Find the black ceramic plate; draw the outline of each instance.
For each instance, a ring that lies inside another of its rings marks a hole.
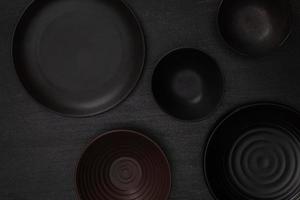
[[[64,114],[75,116],[84,116],[96,114],[106,111],[121,102],[131,91],[135,86],[140,76],[143,66],[145,50],[141,29],[133,13],[121,0],[47,0],[34,2],[26,11],[21,20],[15,33],[14,46],[14,58],[17,71],[23,83],[32,96],[51,109]]]

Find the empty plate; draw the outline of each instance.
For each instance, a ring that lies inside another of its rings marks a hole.
[[[24,85],[33,97],[46,106],[59,113],[74,116],[89,116],[104,112],[118,104],[128,96],[135,86],[141,74],[144,62],[145,53],[144,40],[140,25],[132,11],[120,0],[48,0],[44,1],[35,1],[26,11],[20,21],[15,32],[13,54],[17,72]]]

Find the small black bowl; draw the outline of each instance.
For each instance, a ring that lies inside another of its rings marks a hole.
[[[184,48],[173,51],[164,57],[159,63],[154,73],[152,83],[154,96],[163,110],[179,119],[186,120],[195,120],[202,119],[215,109],[219,104],[223,94],[223,77],[216,62],[212,58],[200,51],[192,48]]]
[[[236,50],[243,54],[257,56],[265,54],[282,45],[288,37],[291,29],[291,10],[289,0],[223,0],[219,11],[218,22],[220,31],[227,43]]]
[[[156,143],[146,136],[136,132],[127,130],[116,130],[104,134],[99,137],[90,144],[83,154],[78,164],[76,178],[77,191],[80,199],[85,200],[160,200],[167,200],[171,189],[171,172],[169,163],[167,157],[161,149]]]
[[[221,122],[214,131],[207,145],[204,157],[204,167],[207,182],[212,193],[216,199],[221,200],[235,199],[244,200],[288,200],[296,198],[300,193],[300,116],[298,112],[286,106],[268,103],[261,103],[240,108],[232,113]]]

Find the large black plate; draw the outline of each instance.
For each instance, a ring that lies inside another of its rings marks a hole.
[[[140,76],[143,67],[145,51],[143,37],[140,27],[134,15],[126,5],[117,0],[59,0],[61,1],[36,1],[29,7],[23,16],[16,31],[14,45],[14,58],[17,71],[28,91],[43,104],[56,111],[64,114],[76,116],[84,116],[96,114],[106,111],[121,102],[131,92]]]

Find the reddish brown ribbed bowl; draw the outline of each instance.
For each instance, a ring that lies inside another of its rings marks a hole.
[[[76,178],[77,189],[79,197],[83,200],[164,200],[168,199],[171,186],[171,173],[169,163],[165,154],[157,144],[143,134],[132,131],[124,130],[117,130],[103,134],[91,143],[83,154],[78,164]]]

